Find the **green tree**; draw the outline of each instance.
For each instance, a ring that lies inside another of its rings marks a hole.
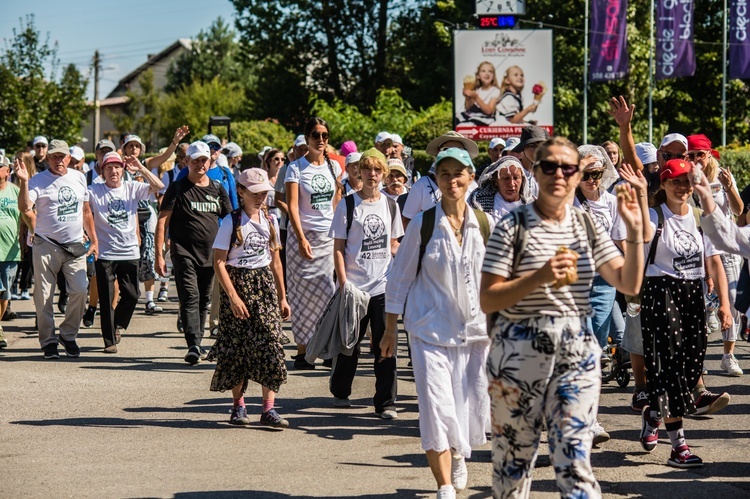
[[[285,152],[293,143],[295,135],[280,124],[270,120],[265,121],[243,121],[232,124],[232,140],[241,146],[243,150],[242,166],[260,167],[260,161],[256,154],[264,147],[269,146],[280,149]]]
[[[246,83],[251,74],[248,67],[243,64],[240,55],[240,46],[236,39],[236,32],[219,16],[206,31],[202,31],[192,40],[190,49],[182,53],[170,66],[167,73],[168,82],[165,88],[166,92],[171,93],[196,81],[203,83],[209,82],[216,77],[228,82]]]
[[[189,126],[191,140],[197,140],[207,132],[208,118],[213,115],[224,115],[236,119],[241,115],[244,98],[243,90],[235,84],[224,82],[217,77],[206,83],[195,81],[171,94],[164,94],[159,102],[158,113],[161,118],[159,122],[159,132],[161,137],[170,137],[179,126],[185,125]]]
[[[33,14],[21,21],[20,29],[13,29],[13,36],[0,54],[0,117],[0,143],[7,149],[21,149],[34,135],[44,135],[51,138],[63,139],[72,144],[80,141],[80,133],[87,109],[85,98],[87,82],[73,65],[66,67],[58,80],[59,63],[56,44],[50,45],[49,35],[43,41],[35,26]],[[45,67],[50,69],[45,75]]]

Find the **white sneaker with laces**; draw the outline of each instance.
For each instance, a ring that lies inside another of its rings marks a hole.
[[[451,485],[442,485],[437,492],[436,499],[456,499],[456,489]]]
[[[591,428],[593,433],[593,444],[596,445],[606,442],[610,440],[610,436],[601,425],[598,421],[594,421]]]
[[[464,456],[460,455],[453,455],[451,459],[451,481],[455,490],[460,491],[466,488],[468,479],[468,473]]]
[[[739,366],[737,360],[732,353],[727,357],[723,357],[720,365],[723,370],[730,376],[739,376],[743,375],[743,370]]]

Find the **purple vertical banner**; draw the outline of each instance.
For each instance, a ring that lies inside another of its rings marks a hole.
[[[591,43],[589,73],[591,82],[617,80],[625,78],[628,72],[627,29],[626,17],[628,5],[628,0],[592,0],[591,31]]]
[[[656,29],[656,79],[664,79],[693,76],[696,69],[696,62],[693,41],[693,19],[694,5],[693,0],[657,0]]]
[[[730,24],[729,30],[730,52],[730,58],[729,73],[731,79],[750,79],[750,37],[748,31],[750,31],[750,14],[748,11],[748,0],[731,0],[729,20]]]

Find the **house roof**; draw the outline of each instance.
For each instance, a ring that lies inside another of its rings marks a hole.
[[[119,81],[117,85],[109,94],[107,98],[123,96],[131,83],[137,79],[140,74],[167,57],[171,55],[176,51],[182,49],[190,50],[192,41],[187,38],[181,38],[157,54],[150,56],[146,62],[124,77]]]

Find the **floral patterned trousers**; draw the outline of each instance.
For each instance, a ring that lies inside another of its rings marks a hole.
[[[537,456],[543,425],[546,421],[550,458],[555,471],[558,488],[563,498],[601,498],[601,491],[591,468],[590,458],[593,436],[592,425],[596,420],[601,382],[600,359],[602,350],[595,336],[585,325],[585,318],[558,318],[546,317],[513,324],[502,318],[495,324],[487,365],[492,417],[493,498],[526,498],[530,496],[531,475]]]

